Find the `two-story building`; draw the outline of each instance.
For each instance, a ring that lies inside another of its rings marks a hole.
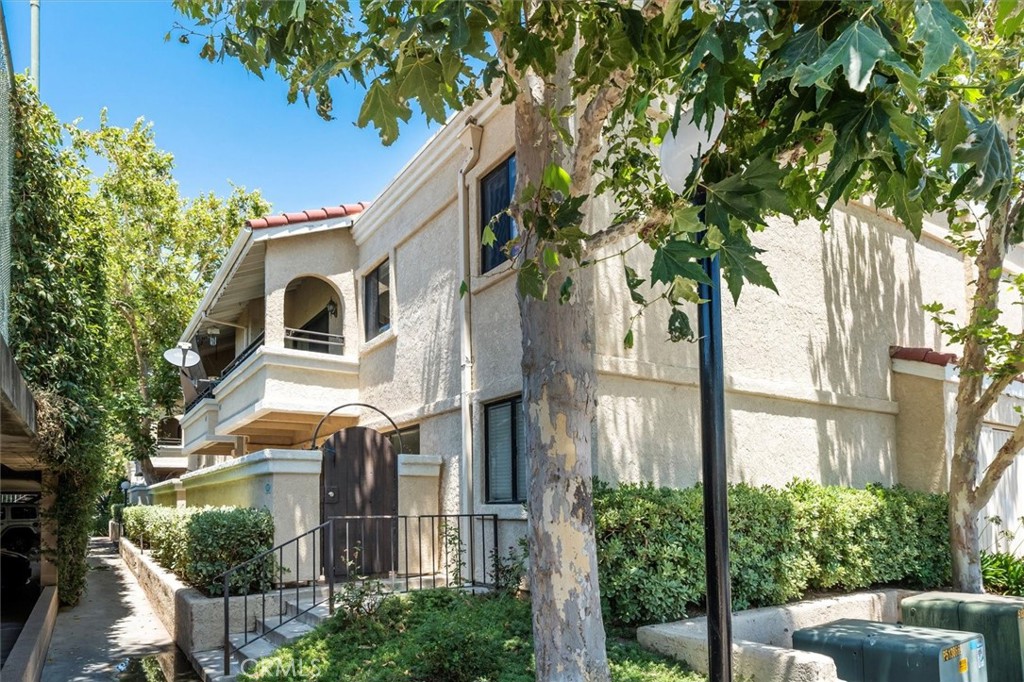
[[[274,511],[281,541],[319,523],[323,490],[319,451],[308,450],[313,429],[328,410],[343,405],[321,428],[320,437],[357,423],[391,433],[394,428],[375,411],[351,403],[369,404],[387,413],[402,432],[403,452],[397,460],[398,508],[402,514],[465,513],[498,515],[502,549],[524,528],[527,470],[522,438],[520,335],[514,272],[500,248],[517,230],[506,216],[497,221],[495,246],[481,244],[482,227],[509,204],[515,175],[513,112],[493,98],[454,118],[430,140],[374,201],[273,216],[247,221],[182,337],[202,356],[186,389],[182,450],[190,472],[153,490],[158,501],[170,501],[172,492],[187,502],[265,506]],[[929,222],[918,242],[890,216],[861,203],[834,209],[829,230],[780,219],[755,236],[780,293],[748,286],[737,306],[724,309],[727,428],[731,480],[780,486],[797,477],[850,486],[904,483],[937,490],[944,484],[956,373],[924,356],[925,349],[954,353],[921,306],[934,301],[966,314],[970,267],[947,242],[941,221]],[[597,383],[596,475],[610,482],[649,481],[659,485],[689,486],[698,480],[700,470],[697,347],[667,341],[665,311],[650,311],[639,321],[634,348],[624,349],[623,338],[635,309],[627,292],[620,258],[610,258],[594,266]],[[1010,470],[993,508],[1009,518],[1021,515],[1022,465]],[[989,450],[1013,428],[1016,393],[994,409],[985,431]],[[650,254],[635,248],[625,260],[640,272],[650,264]],[[609,211],[598,205],[588,229],[600,228]]]

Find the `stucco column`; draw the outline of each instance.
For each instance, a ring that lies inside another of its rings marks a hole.
[[[266,298],[264,326],[264,345],[269,348],[283,348],[285,336],[284,314],[285,310],[285,288],[283,287],[267,293]]]

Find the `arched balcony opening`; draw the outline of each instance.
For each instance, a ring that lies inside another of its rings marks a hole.
[[[297,350],[338,355],[344,355],[342,298],[330,283],[316,276],[304,276],[292,280],[286,289],[284,307],[285,347]]]
[[[182,443],[182,429],[178,419],[170,415],[159,420],[156,431],[157,444],[165,446],[180,446]]]

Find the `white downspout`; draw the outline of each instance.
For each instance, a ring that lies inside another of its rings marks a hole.
[[[460,316],[461,381],[460,400],[462,435],[462,449],[460,466],[461,476],[461,513],[474,513],[473,438],[473,423],[472,396],[474,389],[472,323],[472,294],[470,290],[472,277],[471,266],[471,231],[473,227],[470,214],[468,174],[478,162],[483,129],[471,117],[459,137],[461,144],[466,148],[467,156],[459,172],[458,196],[460,228],[459,233],[459,243],[461,255],[460,282],[467,288],[461,297]]]

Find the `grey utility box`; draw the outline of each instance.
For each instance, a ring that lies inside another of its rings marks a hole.
[[[1024,598],[1008,597],[996,595],[935,592],[929,592],[904,599],[900,605],[904,624],[925,627],[934,627],[980,633],[985,638],[988,661],[989,678],[995,682],[1024,682]]]
[[[825,655],[835,660],[838,677],[847,682],[988,682],[984,638],[981,634],[958,631],[904,626],[863,620],[845,619],[793,632],[793,648]]]

